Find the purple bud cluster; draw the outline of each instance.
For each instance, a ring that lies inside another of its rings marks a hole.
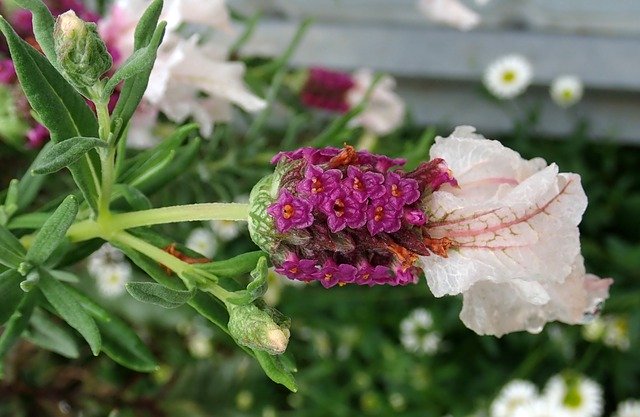
[[[301,100],[306,106],[330,111],[343,113],[349,110],[349,105],[346,98],[349,90],[354,86],[354,81],[349,74],[317,67],[309,69],[309,75],[305,84],[301,92]]]
[[[418,269],[413,266],[419,255],[430,255],[429,240],[424,227],[428,220],[421,207],[422,199],[444,183],[456,184],[442,159],[422,164],[415,170],[407,173],[400,168],[406,161],[356,150],[349,146],[342,148],[304,148],[291,152],[280,152],[271,162],[286,166],[276,199],[267,209],[281,238],[278,245],[279,256],[273,257],[277,271],[291,279],[303,281],[320,281],[325,288],[352,283],[363,285],[406,285],[418,281]]]

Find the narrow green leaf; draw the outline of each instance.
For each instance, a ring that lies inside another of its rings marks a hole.
[[[56,279],[60,281],[69,283],[76,284],[80,281],[78,277],[72,273],[66,271],[56,270],[49,270],[50,274]]]
[[[53,17],[46,5],[40,0],[15,0],[15,3],[19,6],[27,9],[32,12],[33,30],[37,41],[46,56],[52,64],[57,65],[57,62],[54,45],[53,34],[55,22]]]
[[[107,147],[106,142],[98,138],[82,137],[76,137],[64,140],[57,143],[43,152],[43,156],[36,165],[32,167],[33,174],[49,174],[57,171],[76,162],[80,158],[86,154],[90,150],[99,147]]]
[[[158,365],[153,355],[137,335],[126,323],[111,315],[109,322],[97,322],[103,337],[102,351],[106,353],[110,358],[121,365],[133,370],[140,372],[152,372],[158,369]]]
[[[154,0],[145,11],[141,17],[135,29],[134,36],[134,51],[147,46],[151,41],[157,26],[162,9],[164,4],[163,0]]]
[[[101,337],[95,321],[85,310],[77,300],[72,292],[62,283],[53,278],[47,271],[41,270],[40,272],[41,276],[39,285],[45,297],[54,308],[59,315],[72,327],[80,333],[88,343],[91,348],[93,354],[97,356],[101,348]]]
[[[294,392],[298,392],[298,387],[291,371],[286,368],[285,365],[279,356],[271,355],[261,350],[253,349],[254,354],[267,376],[275,382],[283,385],[291,391]]]
[[[31,342],[45,349],[61,355],[68,358],[74,359],[79,357],[79,351],[76,341],[73,337],[67,330],[48,318],[41,310],[36,309],[30,321],[31,327],[25,338]]]
[[[153,65],[153,60],[155,57],[156,52],[151,50],[149,46],[136,50],[125,62],[124,62],[107,82],[106,82],[103,93],[103,98],[107,98],[111,96],[116,87],[119,83],[132,77],[144,71],[149,65]]]
[[[44,263],[59,245],[63,242],[67,231],[74,221],[78,211],[78,204],[77,199],[73,196],[68,196],[44,224],[36,236],[32,244],[27,253],[27,259],[35,264],[40,265]]]
[[[36,50],[18,36],[4,19],[0,16],[0,29],[5,35],[21,86],[29,102],[41,121],[51,132],[52,140],[56,142],[76,136],[93,137],[97,136],[98,127],[96,117],[85,101],[41,53]],[[86,158],[82,158],[70,168],[72,175],[92,209],[96,210],[97,205],[99,165],[95,153],[90,152]]]
[[[23,297],[18,307],[11,316],[0,338],[0,358],[3,358],[9,350],[16,342],[26,328],[32,313],[35,303],[35,292],[32,292]],[[2,375],[2,370],[0,365],[0,378]]]
[[[20,288],[20,283],[24,278],[17,272],[13,270],[9,270],[0,274],[0,326],[2,326],[11,316],[14,313],[25,294]]]
[[[128,169],[122,174],[122,178],[118,181],[134,186],[136,186],[150,176],[155,175],[166,167],[175,156],[175,150],[166,150],[155,154],[150,158],[140,163],[139,165],[133,166]]]
[[[157,305],[161,307],[170,309],[180,307],[189,301],[195,294],[196,290],[187,291],[183,290],[174,290],[157,283],[147,282],[134,282],[126,284],[126,288],[130,295],[137,300],[146,303]]]
[[[7,266],[7,267],[16,269],[24,259],[25,255],[25,251],[19,240],[4,226],[0,225],[0,264]]]
[[[118,184],[114,186],[114,192],[119,194],[123,196],[132,209],[137,211],[142,210],[150,209],[152,207],[151,203],[147,197],[140,191],[136,188],[130,185],[126,184]]]
[[[196,268],[204,270],[219,277],[234,278],[248,273],[255,269],[260,259],[266,256],[265,252],[261,251],[256,251],[252,252],[248,252],[226,260],[194,265]]]
[[[19,181],[18,188],[18,209],[19,211],[24,209],[31,204],[38,194],[45,178],[38,175],[34,175],[30,170],[38,163],[41,158],[41,154],[47,149],[55,145],[52,141],[48,141],[33,161],[30,167]]]
[[[120,93],[120,95],[112,116],[114,120],[120,119],[124,126],[128,125],[130,120],[138,106],[147,87],[151,71],[157,55],[157,50],[162,40],[165,31],[166,23],[162,22],[156,27],[149,24],[157,20],[156,13],[158,13],[158,6],[161,10],[162,2],[154,2],[143,16],[144,23],[138,23],[144,25],[144,29],[136,30],[136,40],[137,46],[136,50],[144,47],[149,48],[146,55],[147,65],[136,74],[125,81]],[[153,34],[146,45],[142,43],[148,38],[148,32],[149,28],[154,28]],[[120,139],[121,135],[120,133],[115,141]],[[123,128],[121,132],[128,130]]]

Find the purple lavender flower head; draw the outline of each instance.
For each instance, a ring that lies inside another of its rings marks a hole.
[[[417,282],[419,270],[413,266],[419,257],[434,254],[446,256],[441,242],[430,237],[427,232],[428,219],[423,210],[423,201],[430,195],[438,181],[456,181],[445,177],[448,170],[439,162],[434,165],[421,165],[414,171],[406,172],[400,168],[405,161],[354,149],[345,145],[344,149],[328,148],[320,149],[306,148],[278,154],[272,162],[277,164],[274,174],[264,179],[254,188],[250,200],[249,230],[253,239],[260,247],[271,255],[276,271],[294,280],[317,281],[326,288],[346,284],[369,285],[407,285]]]

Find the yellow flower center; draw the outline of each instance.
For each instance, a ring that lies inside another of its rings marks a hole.
[[[515,71],[511,70],[508,70],[503,73],[502,78],[505,83],[511,83],[515,81],[517,77]]]

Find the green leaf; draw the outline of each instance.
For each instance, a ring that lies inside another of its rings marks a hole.
[[[17,269],[20,264],[24,259],[25,255],[25,251],[19,240],[5,227],[0,225],[0,264],[7,266],[7,267]]]
[[[295,392],[299,391],[297,385],[292,373],[285,365],[280,357],[268,354],[268,353],[257,349],[253,349],[254,354],[267,376],[275,382],[283,385],[291,391]]]
[[[133,370],[140,372],[151,372],[157,369],[158,365],[152,354],[138,336],[126,323],[103,308],[90,299],[73,288],[69,288],[73,293],[76,298],[87,312],[97,319],[97,324],[102,335],[102,351],[119,364]]]
[[[29,102],[41,121],[50,131],[54,142],[78,136],[91,137],[97,136],[98,128],[96,117],[85,101],[51,64],[45,57],[18,36],[4,18],[0,17],[0,29],[5,35],[21,86]],[[99,184],[98,175],[100,167],[95,154],[90,152],[86,158],[82,158],[75,164],[70,167],[72,175],[90,206],[96,211]]]
[[[32,313],[35,303],[35,292],[32,292],[23,297],[18,307],[11,316],[0,338],[0,358],[3,358],[9,350],[15,343],[26,328]],[[0,361],[0,378],[2,375],[2,367]]]
[[[263,296],[266,291],[268,286],[267,282],[268,270],[267,257],[260,257],[254,270],[250,273],[253,279],[247,286],[246,290],[239,291],[234,293],[234,296],[229,297],[228,301],[238,305],[243,305],[251,303],[255,300]]]
[[[194,267],[203,270],[219,277],[234,278],[248,273],[255,269],[260,259],[266,256],[266,253],[262,251],[255,251],[242,254],[227,260],[194,265]]]
[[[156,53],[156,51],[149,46],[137,50],[124,62],[106,83],[103,92],[103,98],[108,99],[111,95],[119,83],[125,80],[129,79],[147,69],[148,67],[153,65]]]
[[[30,322],[31,328],[25,338],[31,342],[39,346],[44,349],[57,353],[68,358],[74,359],[79,357],[79,351],[76,341],[69,332],[50,319],[40,310],[36,308]]]
[[[201,142],[200,138],[196,138],[183,147],[175,151],[175,157],[162,169],[153,171],[150,175],[146,175],[140,180],[133,183],[137,188],[146,193],[152,193],[166,186],[169,182],[173,181],[181,175],[188,171],[188,169],[194,165],[194,161],[198,158],[198,153]]]
[[[19,6],[27,9],[32,12],[33,29],[36,39],[42,50],[53,65],[57,65],[57,62],[54,45],[53,34],[55,22],[53,17],[46,5],[40,0],[15,0],[15,3]]]
[[[20,288],[20,283],[24,278],[17,272],[13,270],[9,270],[0,274],[0,326],[2,326],[11,316],[14,313],[25,294]]]
[[[43,264],[60,244],[64,241],[67,230],[73,223],[78,211],[78,204],[77,199],[73,196],[68,196],[44,224],[36,236],[32,244],[27,253],[27,259],[35,264],[39,265]]]
[[[101,139],[86,137],[74,137],[57,143],[51,147],[43,150],[41,159],[32,168],[33,174],[50,174],[72,164],[87,153],[90,150],[99,147],[106,147],[107,143]]]
[[[85,310],[77,300],[73,292],[68,289],[65,284],[58,281],[50,275],[47,271],[41,270],[39,275],[41,275],[39,285],[45,297],[54,308],[59,315],[72,327],[78,331],[85,339],[91,348],[93,354],[97,356],[101,348],[101,337],[97,326],[94,320]]]
[[[51,141],[46,143],[34,160],[29,168],[20,180],[18,186],[18,199],[17,203],[19,211],[20,210],[24,209],[31,204],[38,194],[44,180],[44,177],[31,173],[32,168],[40,161],[42,152],[55,145]]]
[[[157,305],[161,307],[170,309],[180,307],[189,301],[195,294],[197,290],[184,291],[186,290],[176,290],[168,288],[160,284],[149,282],[134,282],[126,284],[126,288],[130,295],[137,300],[146,303]]]
[[[166,150],[154,154],[148,159],[143,161],[139,164],[126,169],[119,180],[119,182],[126,183],[133,186],[137,186],[151,176],[156,175],[164,169],[171,161],[175,155],[175,150]]]
[[[137,73],[126,80],[121,90],[120,95],[112,116],[114,120],[120,119],[123,126],[128,125],[129,121],[137,108],[147,87],[151,71],[157,55],[157,50],[161,43],[165,32],[166,22],[161,22],[156,28],[156,24],[162,7],[162,1],[154,1],[143,15],[136,29],[136,33],[134,50],[136,51],[142,48],[148,48],[145,57],[146,64]],[[121,133],[118,134],[117,140],[121,138]],[[124,132],[128,129],[123,129],[119,132]],[[148,36],[151,31],[153,36]]]
[[[147,197],[140,191],[136,188],[130,185],[126,184],[116,184],[114,187],[114,192],[119,194],[123,196],[132,209],[137,210],[135,211],[149,209],[152,207],[151,203]]]

